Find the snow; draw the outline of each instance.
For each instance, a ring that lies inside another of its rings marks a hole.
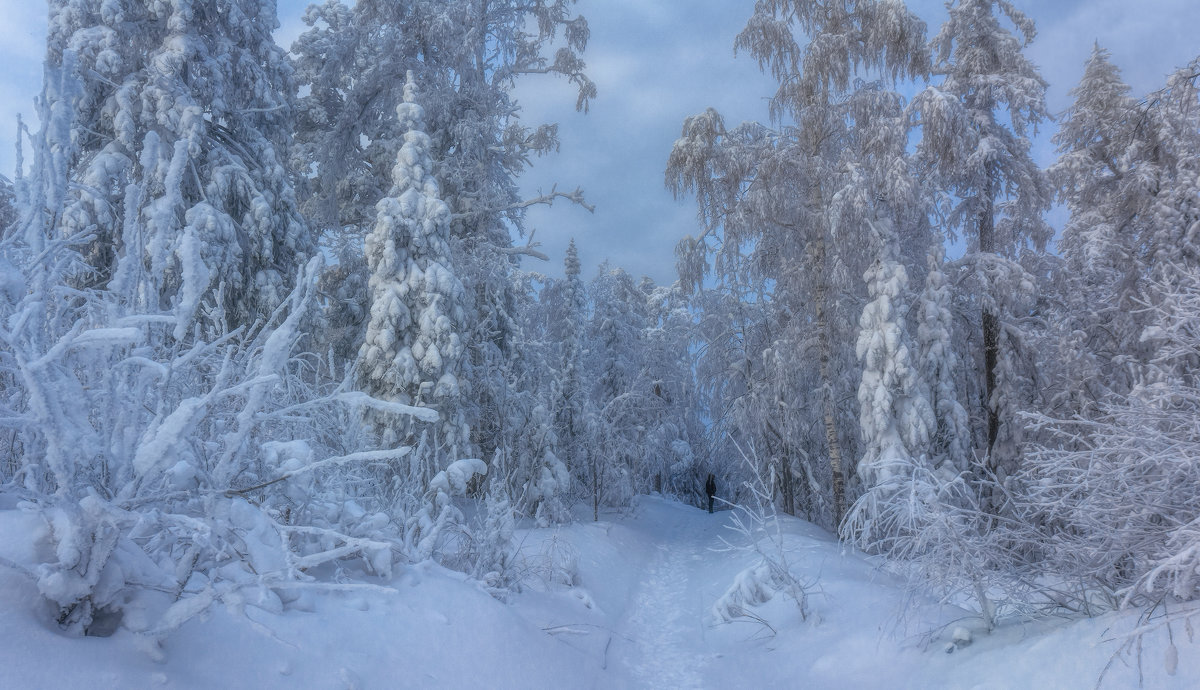
[[[1119,653],[1144,612],[1135,610],[1084,620],[1005,624],[989,635],[963,609],[910,596],[898,580],[877,570],[875,560],[845,548],[820,528],[784,516],[781,530],[789,559],[801,580],[811,583],[809,617],[802,619],[794,603],[778,596],[750,610],[762,621],[745,618],[722,624],[711,613],[713,603],[758,556],[740,551],[714,551],[729,534],[731,511],[708,512],[658,497],[639,497],[627,512],[602,514],[600,521],[518,530],[516,538],[532,574],[522,591],[500,600],[489,595],[479,582],[428,561],[396,569],[392,578],[320,579],[279,590],[273,606],[245,597],[254,606],[218,605],[187,621],[160,644],[121,627],[110,637],[73,638],[61,634],[37,601],[36,584],[12,565],[34,564],[46,525],[37,515],[0,496],[0,635],[0,687],[335,688],[722,688],[785,687],[828,688],[1092,688],[1104,672],[1102,687],[1136,687],[1140,675],[1146,688],[1194,688],[1200,675],[1200,654],[1181,622],[1174,625],[1173,643],[1161,627],[1143,637],[1139,661],[1135,648]]]

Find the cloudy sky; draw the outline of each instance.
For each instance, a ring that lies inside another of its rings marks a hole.
[[[753,0],[578,0],[578,11],[589,19],[592,39],[585,57],[600,93],[587,114],[575,113],[571,87],[552,78],[529,78],[517,93],[528,122],[560,122],[561,152],[538,161],[521,184],[530,197],[557,184],[565,191],[580,186],[597,209],[594,215],[562,203],[530,212],[530,223],[552,262],[533,262],[528,268],[561,274],[561,258],[569,238],[576,238],[587,277],[604,260],[664,283],[674,279],[673,248],[680,237],[695,232],[695,213],[692,199],[674,200],[664,186],[662,169],[684,118],[713,106],[730,122],[766,119],[766,100],[775,88],[747,56],[733,56],[733,39],[753,10]],[[1049,105],[1056,113],[1068,105],[1067,91],[1077,82],[1094,40],[1109,50],[1136,94],[1160,87],[1169,72],[1200,55],[1200,2],[1189,0],[1013,0],[1038,23],[1038,37],[1027,51],[1050,84]],[[32,116],[32,99],[39,89],[45,25],[44,4],[31,0],[0,0],[4,26],[0,30],[0,60],[6,69],[0,75],[0,170],[11,177],[16,113]],[[304,28],[300,18],[307,1],[279,0],[280,41],[286,45]],[[931,36],[946,16],[942,1],[914,0],[908,3],[928,23]],[[1046,130],[1037,141],[1037,156],[1044,165],[1053,158]]]

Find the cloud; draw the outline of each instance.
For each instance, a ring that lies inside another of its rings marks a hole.
[[[636,275],[647,274],[660,283],[674,280],[674,247],[680,238],[696,232],[694,200],[675,201],[662,184],[666,159],[685,117],[713,106],[731,123],[767,119],[766,101],[776,87],[747,55],[733,57],[733,41],[752,11],[752,3],[723,0],[581,0],[575,8],[588,19],[593,35],[584,57],[600,92],[587,116],[574,112],[575,90],[565,81],[549,77],[524,79],[516,92],[526,123],[560,122],[561,153],[538,159],[520,182],[527,197],[558,183],[561,190],[582,186],[597,210],[594,215],[565,203],[531,209],[528,222],[552,260],[548,264],[527,260],[529,267],[559,276],[567,241],[575,236],[588,273],[605,257]],[[1192,34],[1200,22],[1200,3],[1193,0],[1079,0],[1071,3],[1018,0],[1014,3],[1039,23],[1039,35],[1028,51],[1051,84],[1050,107],[1058,111],[1067,105],[1067,92],[1077,82],[1094,39],[1109,49],[1137,94],[1159,87],[1169,71],[1190,61],[1200,49]],[[0,54],[7,68],[0,78],[0,170],[8,174],[13,164],[12,134],[18,110],[32,119],[32,100],[39,90],[45,31],[45,9],[42,3],[2,0],[7,21],[0,29]],[[279,0],[281,26],[275,37],[286,48],[305,27],[301,19],[307,0]],[[914,0],[909,6],[926,21],[932,37],[946,16],[943,0]],[[1048,142],[1051,126],[1035,142],[1039,160],[1045,164],[1054,154]]]

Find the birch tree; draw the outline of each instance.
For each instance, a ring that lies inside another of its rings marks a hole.
[[[854,110],[855,96],[891,98],[878,86],[926,74],[929,63],[923,23],[898,2],[856,2],[825,5],[775,0],[760,3],[734,45],[749,52],[781,84],[769,104],[777,129],[751,123],[729,131],[714,110],[688,119],[668,161],[667,182],[676,194],[695,191],[705,227],[700,237],[681,244],[681,266],[704,266],[711,251],[717,278],[730,282],[767,281],[773,285],[771,298],[781,319],[772,352],[803,352],[818,365],[809,378],[814,385],[791,390],[819,390],[819,401],[798,400],[793,396],[769,400],[768,417],[781,408],[809,410],[823,431],[819,456],[826,457],[833,525],[840,523],[846,504],[845,482],[857,455],[857,415],[840,408],[842,400],[852,400],[854,362],[852,325],[858,316],[846,295],[863,292],[857,281],[868,262],[862,251],[868,218],[889,213],[873,204],[842,203],[838,217],[831,211],[839,194],[856,186],[871,162],[851,159],[850,151],[863,151],[868,147],[854,144],[855,136],[865,134],[872,108]],[[811,443],[786,432],[794,452]],[[804,374],[798,372],[774,376],[795,385]],[[856,87],[859,76],[867,77],[866,92]],[[789,355],[777,361],[794,366],[798,361]]]

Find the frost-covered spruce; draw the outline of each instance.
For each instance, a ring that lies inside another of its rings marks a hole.
[[[40,179],[48,207],[63,209],[53,220],[56,236],[93,235],[75,282],[109,288],[149,309],[174,309],[178,318],[177,338],[206,312],[238,325],[271,313],[287,293],[313,245],[297,210],[285,159],[291,131],[291,68],[270,34],[277,26],[274,0],[216,1],[171,0],[149,3],[126,0],[55,0],[51,2],[43,109],[48,116],[43,135],[53,142],[52,179]]]
[[[1132,256],[1122,255],[1123,236],[1113,222],[1118,219],[1112,204],[1117,200],[1124,178],[1129,174],[1127,153],[1134,140],[1134,128],[1138,114],[1129,88],[1121,79],[1119,69],[1110,61],[1108,52],[1096,45],[1086,63],[1081,81],[1071,92],[1074,102],[1061,118],[1053,141],[1058,147],[1059,159],[1047,170],[1062,202],[1066,204],[1071,214],[1057,246],[1074,272],[1092,272],[1118,268],[1113,264],[1124,263]]]
[[[552,415],[544,406],[538,405],[531,410],[528,427],[529,431],[526,447],[517,449],[528,454],[525,458],[517,458],[530,463],[529,477],[523,489],[523,498],[528,512],[534,515],[540,525],[565,522],[571,519],[567,508],[571,486],[571,476],[566,465],[555,455],[554,448],[560,443],[556,436]]]
[[[361,0],[351,3],[334,0],[310,7],[305,20],[311,27],[292,47],[301,83],[311,87],[299,103],[297,160],[314,173],[307,181],[304,209],[320,226],[365,235],[375,219],[374,204],[393,184],[386,174],[402,142],[391,115],[401,98],[406,71],[413,70],[425,95],[423,104],[443,199],[451,210],[451,249],[464,286],[463,379],[471,382],[472,394],[461,401],[481,456],[490,458],[507,443],[502,408],[519,374],[513,370],[521,337],[512,274],[521,249],[513,246],[511,230],[524,235],[527,203],[520,198],[517,179],[536,156],[558,150],[556,125],[524,123],[513,86],[521,81],[556,74],[578,87],[577,107],[582,111],[597,93],[580,57],[589,37],[587,21],[572,13],[573,0],[493,0],[483,3],[472,0]],[[553,192],[534,201],[543,204],[559,197],[579,203],[581,194]]]
[[[645,451],[641,380],[641,336],[645,325],[644,302],[628,273],[621,268],[611,268],[606,262],[587,288],[594,304],[587,332],[586,380],[592,382],[585,410],[588,427],[587,467],[579,478],[585,482],[592,500],[594,518],[601,503],[622,504],[630,500],[635,489],[632,479]]]
[[[1016,261],[1027,248],[1042,252],[1052,233],[1041,216],[1050,204],[1050,191],[1043,172],[1032,159],[1030,137],[1038,124],[1050,116],[1045,103],[1046,83],[1033,63],[1021,52],[1035,37],[1035,23],[1009,3],[992,0],[961,0],[949,6],[949,18],[931,43],[934,54],[933,73],[943,75],[942,82],[917,94],[909,110],[918,116],[923,133],[916,154],[932,170],[941,188],[948,189],[958,200],[946,220],[968,239],[970,264],[975,265],[982,324],[984,413],[987,418],[986,455],[987,469],[1006,476],[1017,468],[1015,416],[1022,405],[1013,374],[1011,347],[1018,339],[1008,316],[1021,308],[1010,297],[1022,294],[1026,276]],[[1003,17],[1014,27],[1015,33],[1000,23]]]
[[[586,395],[581,378],[583,373],[583,322],[587,305],[586,289],[580,277],[581,268],[575,243],[573,237],[569,243],[564,260],[565,279],[561,290],[554,290],[553,296],[549,326],[561,335],[561,351],[556,384],[555,421],[558,431],[559,455],[574,476],[583,477],[586,452],[584,434],[584,404]]]
[[[0,238],[5,237],[10,232],[17,220],[17,215],[16,196],[12,182],[0,174]]]
[[[1059,374],[1063,389],[1060,395],[1072,409],[1084,411],[1111,393],[1123,394],[1133,387],[1137,369],[1120,362],[1145,361],[1149,352],[1139,335],[1147,324],[1145,312],[1137,302],[1140,279],[1146,272],[1145,244],[1150,216],[1146,211],[1154,196],[1144,177],[1154,175],[1159,168],[1148,159],[1152,146],[1141,123],[1147,115],[1137,105],[1107,52],[1096,45],[1085,65],[1083,78],[1071,93],[1074,103],[1060,118],[1058,132],[1052,137],[1060,156],[1047,172],[1070,216],[1056,245],[1067,267],[1057,287],[1064,307],[1054,323],[1060,357]]]
[[[659,491],[694,500],[699,498],[700,479],[709,470],[699,467],[697,455],[703,457],[706,429],[700,418],[700,402],[690,357],[680,356],[691,347],[693,313],[687,309],[687,299],[678,283],[670,286],[658,286],[644,276],[637,287],[647,303],[647,323],[641,335],[642,414],[647,428],[641,471],[637,477],[640,492]]]
[[[924,386],[912,361],[904,318],[906,307],[907,272],[897,259],[898,246],[887,222],[876,221],[881,249],[877,259],[864,275],[872,301],[865,306],[860,321],[860,332],[856,347],[863,369],[858,395],[864,452],[857,471],[865,486],[869,488],[911,476],[913,463],[925,463],[930,433],[935,424]]]
[[[459,333],[463,320],[463,287],[454,271],[449,245],[450,211],[440,197],[439,186],[433,174],[429,137],[423,130],[423,109],[417,103],[417,87],[410,71],[405,88],[405,100],[396,108],[401,127],[406,133],[393,172],[394,186],[391,194],[378,202],[375,228],[366,240],[366,258],[370,269],[371,313],[365,341],[361,348],[360,377],[364,390],[376,397],[408,405],[436,407],[441,415],[432,439],[451,462],[466,452],[470,440],[459,405],[462,346]],[[388,445],[413,442],[416,429],[399,429],[380,419],[381,442]]]
[[[940,244],[930,250],[925,284],[917,306],[917,332],[918,354],[917,365],[922,377],[929,387],[930,403],[936,418],[930,445],[930,463],[935,468],[945,468],[948,473],[955,474],[967,470],[971,441],[971,437],[967,412],[959,402],[954,376],[958,370],[959,359],[953,338],[953,318],[950,310],[952,301],[951,291],[942,267],[945,251]]]

